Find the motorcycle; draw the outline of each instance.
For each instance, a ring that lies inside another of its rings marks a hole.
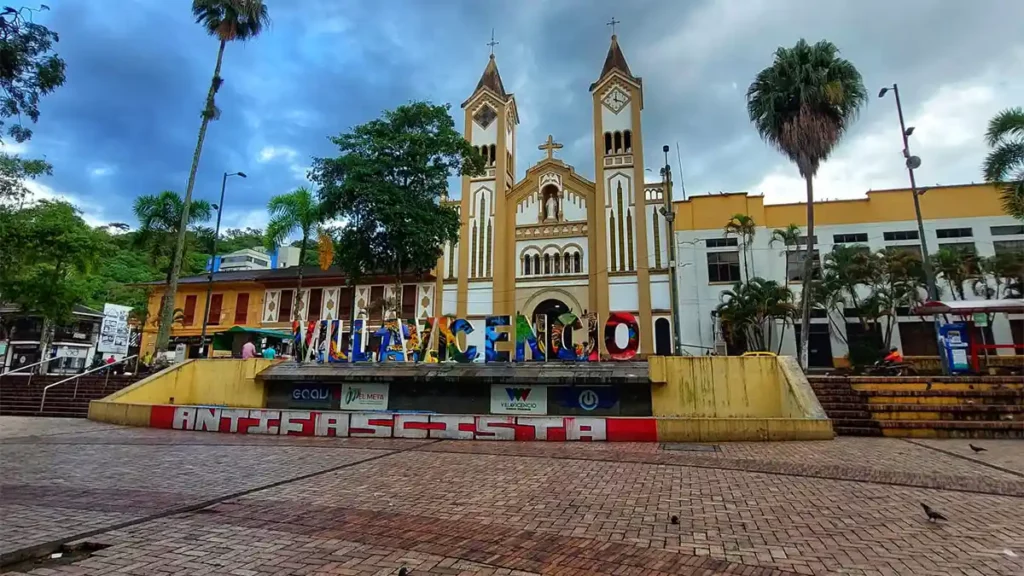
[[[917,375],[916,369],[904,362],[894,362],[881,360],[874,363],[874,365],[868,370],[867,374],[874,376],[910,376]]]

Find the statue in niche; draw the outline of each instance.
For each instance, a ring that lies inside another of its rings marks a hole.
[[[550,220],[554,221],[558,221],[558,197],[557,188],[549,187],[544,190],[544,220],[546,221]]]

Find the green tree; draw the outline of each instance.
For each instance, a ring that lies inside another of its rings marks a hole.
[[[806,369],[809,337],[814,228],[813,179],[821,163],[827,159],[857,116],[867,97],[861,76],[852,63],[840,57],[838,48],[829,41],[820,41],[812,46],[802,39],[792,48],[779,47],[775,52],[773,64],[760,72],[747,90],[748,115],[763,139],[788,157],[797,167],[806,184],[807,204],[807,241],[801,301],[803,305],[801,325],[802,329],[801,366]]]
[[[244,249],[252,249],[263,248],[265,236],[263,229],[252,228],[248,227],[244,229],[228,229],[222,232],[218,242],[218,253],[225,254]]]
[[[769,351],[774,341],[780,346],[787,322],[792,318],[795,311],[792,292],[784,285],[772,280],[755,277],[744,283],[736,283],[732,289],[722,293],[722,303],[716,308],[723,328],[730,341],[735,342],[740,338],[747,343],[747,350]],[[776,339],[774,331],[780,319],[782,323],[781,331]]]
[[[82,302],[87,295],[86,276],[102,255],[103,240],[100,234],[85,223],[77,209],[67,202],[43,200],[19,211],[12,227],[6,227],[0,241],[8,250],[9,258],[18,264],[16,269],[7,269],[0,280],[0,291],[6,301],[16,303],[22,312],[37,314],[43,317],[44,323],[40,347],[43,359],[47,357],[54,327],[70,319],[73,306]],[[6,244],[13,240],[18,244]]]
[[[301,301],[303,276],[309,238],[323,220],[323,215],[319,201],[307,187],[300,187],[292,192],[272,197],[268,203],[268,211],[270,216],[265,235],[265,246],[269,250],[281,245],[291,234],[298,232],[300,236],[299,245],[299,269],[296,305],[292,308],[293,319],[298,319],[303,305]]]
[[[424,272],[435,266],[444,243],[458,240],[460,218],[455,210],[439,203],[452,175],[480,175],[484,173],[484,159],[456,129],[447,105],[413,102],[385,112],[381,118],[355,127],[351,132],[332,138],[340,153],[337,158],[316,158],[310,178],[319,185],[325,215],[337,217],[345,223],[336,239],[342,248],[336,252],[335,261],[352,282],[370,271],[394,274],[398,283],[407,272]]]
[[[1003,110],[990,120],[986,136],[987,143],[991,149],[984,162],[982,168],[985,180],[1002,185],[1001,198],[1005,212],[1018,219],[1024,220],[1024,108],[1016,107]]]
[[[972,278],[976,270],[976,261],[973,256],[955,248],[945,247],[940,247],[936,253],[931,256],[933,269],[936,275],[943,277],[949,286],[952,299],[966,300],[964,284]]]
[[[786,284],[789,280],[789,271],[790,253],[797,250],[801,232],[799,226],[794,223],[790,223],[786,228],[776,229],[772,230],[772,235],[769,241],[769,246],[779,243],[783,243],[784,249],[783,254],[785,258],[786,265],[784,271],[783,283]]]
[[[744,214],[738,213],[733,215],[723,228],[726,235],[732,234],[740,238],[742,242],[742,252],[745,278],[750,279],[751,275],[750,253],[751,245],[756,234],[756,224],[754,220],[751,216]]]
[[[177,282],[185,252],[186,232],[190,221],[189,215],[197,170],[209,122],[219,117],[220,112],[215,103],[215,96],[224,81],[220,74],[226,43],[232,41],[245,41],[257,37],[270,22],[267,8],[262,0],[193,0],[192,11],[197,23],[203,25],[207,32],[219,40],[219,48],[214,72],[201,116],[201,124],[189,174],[174,255],[172,259],[172,271],[164,298],[156,343],[156,350],[165,350],[168,344],[172,320],[173,304],[177,287]]]

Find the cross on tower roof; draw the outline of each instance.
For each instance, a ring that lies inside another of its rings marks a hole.
[[[547,158],[552,160],[553,156],[554,150],[563,148],[563,144],[554,142],[552,135],[549,134],[546,142],[538,147],[539,150],[543,150],[547,152]]]
[[[495,46],[501,43],[497,41],[496,42],[494,35],[494,28],[492,28],[491,37],[491,41],[487,44],[490,48],[490,53],[493,57],[494,53],[494,46]]]
[[[606,23],[606,25],[610,26],[612,30],[612,34],[614,37],[615,33],[615,26],[620,23],[621,23],[621,21],[617,21],[613,15],[610,22]]]

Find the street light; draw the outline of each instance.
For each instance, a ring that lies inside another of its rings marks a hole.
[[[927,189],[919,191],[917,187],[914,170],[921,166],[921,159],[910,154],[909,143],[909,136],[913,134],[915,127],[907,127],[905,123],[897,84],[894,83],[891,87],[884,87],[878,93],[879,98],[884,97],[890,89],[893,91],[896,102],[903,144],[903,155],[906,160],[905,164],[908,171],[921,246],[923,266],[926,277],[928,300],[937,301],[938,295],[928,249],[928,245],[923,222],[919,198]],[[936,341],[940,358],[943,357],[941,339],[939,335],[939,319],[937,315],[933,315]],[[947,366],[943,363],[944,371]]]
[[[227,178],[231,176],[238,176],[247,179],[247,175],[243,172],[239,171],[234,173],[224,173],[222,180],[222,185],[219,203],[212,206],[217,209],[217,218],[214,238],[213,239],[209,273],[208,274],[208,285],[203,317],[201,337],[201,346],[204,354],[209,353],[206,349],[206,336],[209,316],[210,302],[212,296],[214,272],[221,219],[223,210],[226,185]]]
[[[681,320],[678,299],[677,256],[675,244],[674,212],[673,207],[671,170],[668,158],[669,146],[665,144],[662,149],[665,157],[665,165],[660,171],[663,180],[664,202],[659,211],[665,219],[668,226],[669,270],[670,296],[671,300],[670,305],[673,318],[673,354],[679,356],[683,355],[680,337],[680,324]]]

